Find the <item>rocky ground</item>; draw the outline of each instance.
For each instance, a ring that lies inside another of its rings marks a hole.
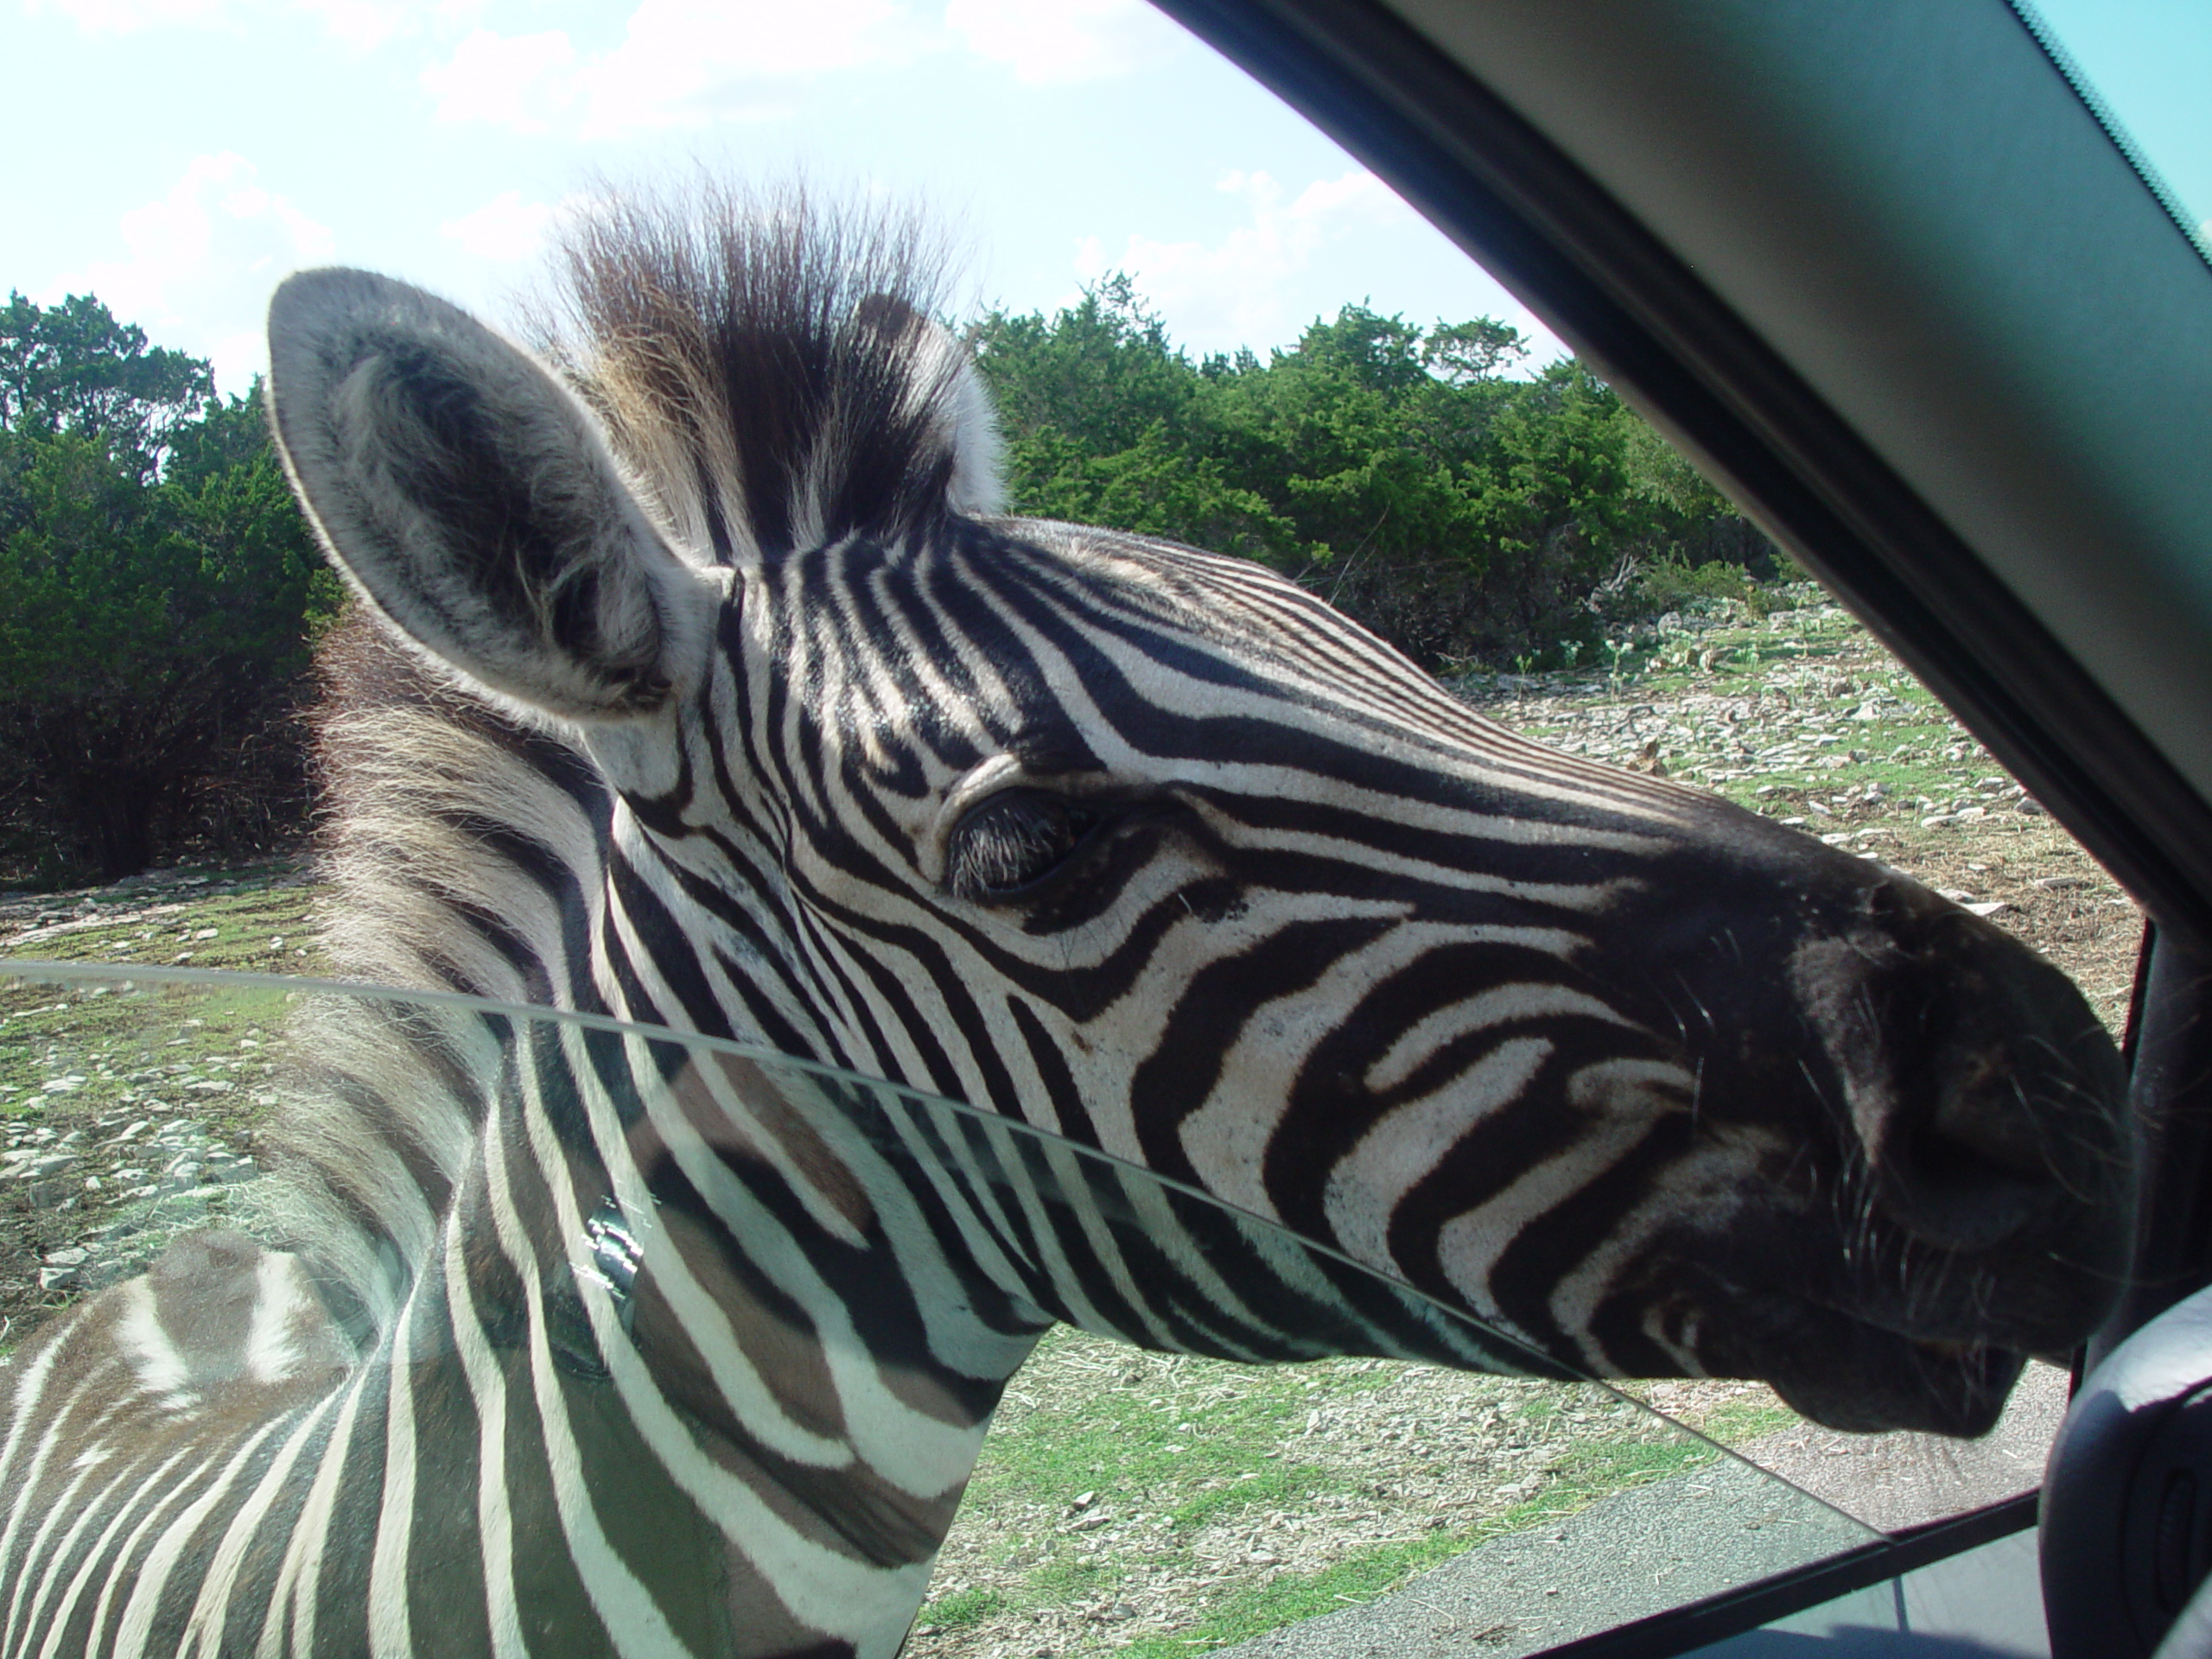
[[[1463,695],[1499,722],[1566,751],[1708,788],[1823,841],[1900,869],[2023,938],[2069,973],[2116,1037],[2124,1026],[2143,922],[2135,903],[1847,613],[1805,588],[1802,606],[1754,620],[1737,613],[1662,619],[1657,645],[1639,675],[1480,676],[1462,684]]]
[[[137,1270],[178,1234],[222,1218],[232,1187],[257,1178],[255,1159],[235,1151],[205,1124],[183,1116],[160,1122],[125,1111],[107,1114],[59,1135],[52,1126],[11,1125],[0,1161],[0,1179],[16,1183],[29,1208],[76,1220],[62,1224],[73,1243],[41,1252],[35,1285],[41,1299],[96,1289]]]
[[[0,1343],[10,1343],[85,1292],[138,1270],[179,1233],[232,1215],[256,1173],[254,1128],[273,1100],[273,1046],[281,1035],[282,995],[265,995],[258,1006],[230,997],[151,996],[111,986],[0,981]],[[307,864],[290,859],[231,871],[163,871],[96,889],[58,894],[0,894],[0,974],[10,957],[279,970],[308,968]]]

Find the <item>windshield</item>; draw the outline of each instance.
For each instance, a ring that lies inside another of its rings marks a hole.
[[[0,982],[0,1089],[8,1103],[8,1225],[39,1255],[35,1296],[16,1291],[0,1382],[23,1408],[41,1382],[41,1344],[101,1293],[210,1268],[176,1240],[242,1235],[310,1263],[329,1333],[296,1340],[293,1414],[346,1395],[395,1322],[414,1337],[394,1385],[429,1400],[452,1382],[456,1344],[416,1309],[435,1263],[348,1261],[342,1220],[269,1165],[316,1152],[312,1117],[277,1151],[279,1117],[315,1099],[338,1050],[390,1036],[457,1048],[488,1039],[518,1058],[518,1089],[574,1088],[567,1110],[618,1120],[703,1191],[730,1179],[762,1232],[718,1243],[773,1279],[779,1213],[829,1203],[879,1259],[869,1271],[931,1284],[934,1354],[900,1371],[895,1316],[877,1327],[853,1287],[799,1311],[760,1292],[725,1301],[745,1351],[781,1354],[762,1388],[818,1435],[864,1441],[855,1354],[876,1352],[876,1379],[941,1428],[986,1416],[992,1429],[969,1479],[963,1452],[902,1502],[923,1535],[950,1520],[913,1628],[912,1651],[952,1655],[1211,1649],[1400,1593],[1492,1653],[1526,1653],[1851,1549],[1900,1524],[2034,1484],[2033,1451],[2013,1471],[1900,1434],[1839,1482],[1835,1442],[1746,1382],[1602,1386],[1484,1373],[1553,1367],[1513,1342],[1309,1242],[1091,1150],[960,1105],[735,1046],[454,997],[421,998],[268,976],[17,963]],[[582,1298],[538,1355],[516,1336],[459,1345],[473,1398],[556,1384],[582,1468],[579,1514],[548,1491],[505,1544],[524,1578],[531,1541],[562,1551],[603,1535],[673,1622],[699,1615],[639,1557],[634,1447],[601,1467],[583,1422],[632,1384],[602,1352],[610,1327],[649,1330],[666,1286],[701,1274],[696,1217],[652,1195],[617,1192],[599,1205],[556,1201],[563,1254],[531,1286],[472,1265],[482,1330]],[[818,1457],[767,1483],[777,1503],[854,1533],[880,1526],[881,1488],[823,1484]],[[60,1527],[105,1501],[98,1489],[56,1484],[73,1417],[34,1458],[18,1436],[6,1481]],[[513,1237],[531,1207],[520,1164],[558,1155],[554,1143],[512,1147],[479,1236],[442,1241],[454,1263]],[[963,1401],[930,1395],[953,1329],[986,1290],[1012,1292],[995,1340],[952,1360],[979,1391]],[[414,1428],[418,1481],[489,1482],[473,1431],[442,1442],[429,1415]],[[168,1339],[213,1376],[236,1313],[214,1296]],[[1993,1445],[2014,1457],[2047,1426],[2051,1385],[2033,1383]],[[1266,1331],[1323,1359],[1263,1368],[1224,1359]],[[930,1249],[899,1236],[896,1218],[926,1217]],[[527,1506],[526,1446],[504,1498]],[[994,1414],[985,1401],[1000,1370],[1012,1375]]]

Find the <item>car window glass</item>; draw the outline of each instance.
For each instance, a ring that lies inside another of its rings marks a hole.
[[[1061,1326],[1014,1379],[917,1624],[915,1651],[965,1655],[1235,1645],[1309,1618],[1421,1618],[1432,1637],[1480,1634],[1486,1651],[1525,1653],[1806,1565],[1896,1529],[2032,1487],[2063,1389],[2057,1373],[2031,1376],[1997,1435],[1969,1447],[1916,1435],[1840,1436],[1797,1420],[1758,1385],[1740,1382],[1559,1383],[1362,1356],[1270,1369],[1151,1351]],[[704,1071],[732,1075],[784,1142],[874,1151],[912,1187],[963,1181],[999,1206],[1109,1230],[1137,1247],[1179,1229],[1218,1249],[1228,1235],[1262,1239],[1331,1274],[1367,1280],[1475,1357],[1512,1364],[1511,1342],[1259,1222],[1100,1155],[968,1108],[728,1046],[518,1008],[360,992],[289,977],[23,963],[0,984],[0,1084],[12,1109],[6,1152],[10,1224],[37,1258],[35,1296],[13,1299],[11,1345],[76,1302],[140,1271],[176,1238],[212,1225],[278,1241],[290,1226],[264,1175],[268,1116],[301,1074],[302,1031],[321,1048],[361,1009],[429,1028],[481,1020],[518,1050],[618,1042],[676,1097]],[[632,1225],[645,1269],[656,1249],[645,1224]],[[1343,1340],[1323,1322],[1311,1331],[1317,1349]]]
[[[1690,1402],[1683,1426],[1642,1403],[1638,1390],[1462,1372],[1372,1356],[1262,1369],[1151,1351],[1061,1328],[1014,1380],[914,1633],[914,1652],[966,1654],[1208,1649],[1371,1601],[1413,1573],[1468,1554],[1449,1623],[1474,1618],[1486,1652],[1522,1653],[1758,1580],[1872,1540],[1866,1522],[1720,1449],[1788,1437],[1787,1418],[1745,1387]],[[602,1102],[582,1083],[579,1110],[616,1113],[637,1137],[721,1090],[731,1139],[716,1150],[769,1205],[798,1189],[780,1173],[802,1166],[821,1192],[849,1178],[885,1215],[918,1203],[950,1227],[983,1226],[1000,1242],[1090,1237],[1102,1259],[1132,1263],[1186,1242],[1211,1261],[1243,1249],[1274,1254],[1285,1283],[1350,1283],[1368,1314],[1395,1306],[1407,1342],[1507,1366],[1520,1354],[1511,1340],[1269,1225],[1101,1154],[971,1109],[741,1047],[494,1004],[359,992],[306,980],[172,970],[35,968],[0,978],[0,1084],[49,1109],[12,1119],[7,1153],[11,1227],[42,1240],[38,1307],[12,1315],[11,1345],[73,1303],[135,1275],[175,1241],[213,1226],[276,1242],[298,1232],[289,1188],[264,1170],[269,1112],[357,1027],[484,1036],[560,1061],[526,1077],[620,1077]],[[630,1205],[581,1220],[575,1271],[641,1303],[683,1216]],[[1322,1314],[1284,1306],[1319,1352],[1351,1341]],[[612,1386],[572,1337],[570,1396]],[[417,1344],[419,1378],[453,1363],[449,1343]],[[213,1345],[229,1309],[211,1297],[201,1339]],[[439,1460],[429,1415],[416,1427],[417,1457]],[[510,1351],[510,1386],[526,1386],[530,1357]],[[368,1317],[334,1301],[340,1326]],[[196,1332],[168,1332],[187,1354]]]

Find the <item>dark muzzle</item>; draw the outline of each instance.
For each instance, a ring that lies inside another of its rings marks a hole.
[[[1996,928],[1914,888],[1893,893],[1890,925],[1808,941],[1789,962],[1790,984],[1835,1083],[1864,1170],[1864,1200],[1872,1216],[1926,1255],[1952,1259],[1954,1289],[1923,1283],[1908,1315],[1930,1334],[1994,1338],[2035,1352],[2072,1346],[2101,1316],[2125,1269],[2133,1173],[2124,1112],[2125,1075],[2111,1041],[2079,993],[2063,975]],[[1994,1319],[2001,1332],[1964,1328]],[[1981,1307],[1948,1306],[1970,1297]]]

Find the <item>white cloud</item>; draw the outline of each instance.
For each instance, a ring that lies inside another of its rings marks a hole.
[[[895,14],[885,0],[828,0],[819,11],[779,0],[743,0],[723,10],[709,0],[641,0],[618,48],[590,64],[581,77],[589,101],[584,135],[601,137],[632,130],[702,125],[721,119],[758,118],[768,82],[860,66],[881,54],[870,27]]]
[[[1122,74],[1163,62],[1186,47],[1189,38],[1165,16],[1140,0],[1058,0],[1040,5],[1037,0],[949,0],[944,22],[978,56],[1011,67],[1019,80],[1033,85],[1101,79]]]
[[[531,259],[537,254],[555,225],[567,213],[587,200],[580,194],[570,194],[557,204],[524,200],[519,191],[509,188],[473,213],[441,223],[441,233],[476,257],[492,263],[510,264]]]
[[[1143,298],[1175,320],[1175,337],[1205,351],[1245,342],[1293,338],[1309,320],[1290,297],[1294,280],[1325,247],[1363,229],[1370,232],[1414,219],[1411,211],[1370,174],[1357,168],[1335,180],[1316,181],[1293,199],[1265,172],[1231,172],[1217,188],[1243,200],[1250,217],[1215,244],[1163,242],[1131,233],[1118,257],[1109,256],[1098,238],[1087,238],[1076,260],[1077,274],[1089,282],[1115,269],[1128,272]]]
[[[449,33],[477,9],[474,3],[461,9],[448,3],[422,3],[417,0],[289,0],[292,5],[317,17],[332,38],[357,53],[373,50],[393,40],[415,35],[428,29],[438,34]]]
[[[195,157],[164,197],[124,213],[118,222],[128,257],[95,263],[48,286],[54,298],[68,292],[96,294],[120,320],[138,323],[158,340],[212,358],[225,390],[240,391],[264,359],[257,315],[279,276],[296,267],[329,260],[336,245],[330,230],[259,183],[255,164],[232,151]]]
[[[479,29],[461,42],[450,59],[423,70],[421,83],[435,97],[441,119],[483,121],[533,132],[574,117],[588,138],[643,129],[692,126],[779,113],[779,82],[912,57],[933,42],[901,0],[812,0],[804,8],[783,0],[641,0],[620,44],[607,53],[585,59],[563,31],[505,37]]]
[[[1315,181],[1293,197],[1268,173],[1231,172],[1216,188],[1242,207],[1244,219],[1214,242],[1166,242],[1132,233],[1116,254],[1099,238],[1084,238],[1073,262],[1077,277],[1087,284],[1115,270],[1128,272],[1140,297],[1165,321],[1171,338],[1200,354],[1294,341],[1317,316],[1332,315],[1399,251],[1417,264],[1433,256],[1437,232],[1371,174],[1356,168],[1337,178]],[[1530,368],[1565,354],[1565,349],[1530,312],[1478,268],[1460,265],[1454,252],[1452,266],[1465,270],[1464,306],[1453,316],[1494,315],[1519,329],[1530,341]]]
[[[461,41],[449,60],[423,68],[420,83],[436,100],[436,118],[448,121],[480,120],[527,133],[542,132],[575,105],[577,53],[566,33],[559,30],[505,37],[479,28]]]
[[[880,65],[907,63],[958,43],[1035,85],[1120,75],[1166,60],[1187,44],[1179,29],[1138,0],[950,0],[940,20],[921,18],[908,0],[639,0],[620,42],[607,52],[587,55],[563,29],[509,36],[478,27],[420,75],[442,120],[484,122],[526,133],[574,124],[583,138],[775,117],[787,111],[793,81]],[[215,0],[56,0],[70,4],[213,3]],[[397,0],[309,0],[323,8],[378,7]],[[479,0],[441,0],[448,8]]]
[[[121,34],[158,26],[204,27],[225,21],[230,13],[226,0],[27,0],[25,10],[32,16],[49,13],[67,17],[89,34]]]
[[[161,27],[244,29],[267,26],[272,16],[296,10],[315,17],[334,39],[353,51],[372,50],[391,41],[426,33],[449,39],[474,19],[486,0],[24,0],[31,15],[48,12],[67,17],[89,34],[120,34]]]

